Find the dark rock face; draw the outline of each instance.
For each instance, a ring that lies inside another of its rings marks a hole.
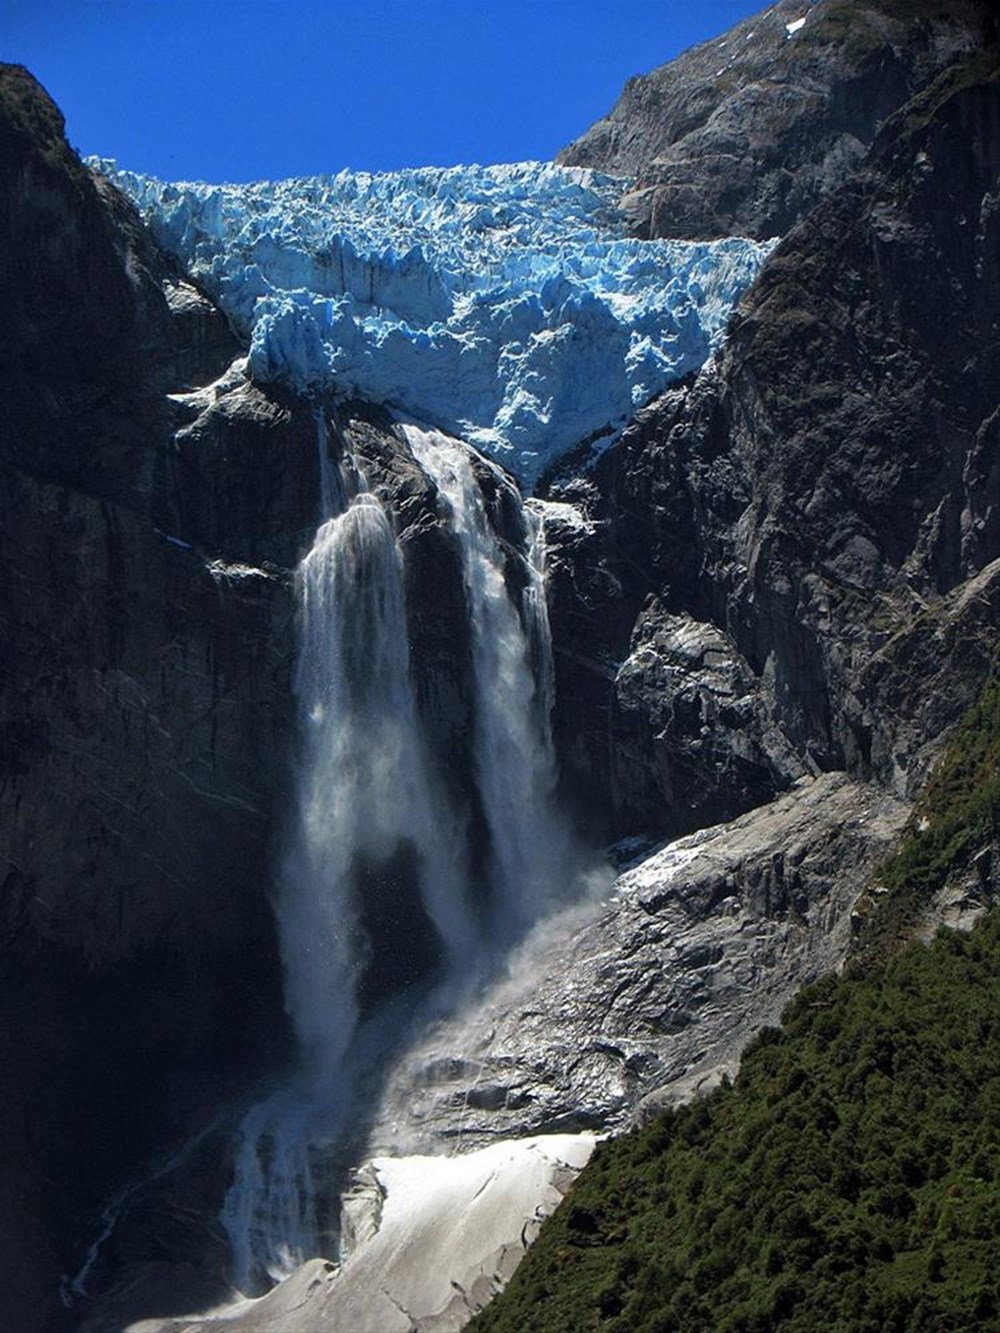
[[[563,752],[580,788],[602,781],[614,814],[612,833],[676,832],[677,808],[663,805],[663,771],[648,755],[693,759],[706,717],[721,714],[719,688],[698,660],[682,668],[674,648],[669,669],[685,676],[672,704],[643,703],[644,659],[627,656],[664,633],[637,623],[633,648],[622,633],[652,593],[664,611],[668,640],[681,617],[694,618],[732,646],[735,694],[758,699],[760,741],[742,750],[740,776],[710,751],[693,784],[726,774],[715,795],[737,810],[794,777],[795,762],[812,769],[845,768],[908,792],[920,781],[937,736],[970,704],[993,656],[1000,608],[996,575],[998,480],[994,443],[1000,370],[996,320],[1000,242],[995,202],[1000,174],[1000,100],[995,49],[947,73],[885,126],[863,170],[819,207],[775,252],[736,316],[723,355],[696,380],[649,407],[596,467],[600,496],[584,497],[592,520],[587,559],[603,571],[574,593],[564,582],[554,602],[557,642],[588,641],[590,657],[560,657]],[[571,697],[590,694],[607,717],[607,733],[574,746]],[[762,739],[773,724],[795,755]],[[608,774],[628,771],[629,789],[619,794]]]
[[[918,5],[898,0],[781,0],[775,5],[648,74],[630,80],[612,111],[560,154],[559,161],[638,177],[624,204],[640,234],[684,238],[748,235],[760,238],[783,234],[853,173],[883,120],[960,54],[976,52],[992,32],[991,8],[978,0]],[[805,17],[805,23],[790,34],[787,26]]]
[[[154,515],[158,528],[210,559],[253,567],[292,569],[311,542],[319,515],[316,467],[317,423],[305,406],[262,391],[246,379],[239,360],[210,386],[170,396],[176,430],[159,456]]]
[[[806,768],[773,720],[766,691],[733,642],[717,628],[684,615],[671,615],[654,601],[638,616],[628,655],[614,679],[613,726],[616,741],[613,753],[613,788],[620,817],[635,829],[658,829],[665,837],[682,829],[719,823],[731,812],[764,804]]]
[[[42,1327],[55,1307],[59,1269],[75,1261],[66,1237],[93,1224],[84,1215],[153,1152],[175,1143],[206,1110],[283,1050],[280,968],[266,893],[276,834],[273,815],[292,736],[290,566],[316,513],[315,425],[305,407],[276,402],[241,382],[192,409],[191,386],[218,376],[238,348],[222,316],[175,275],[124,201],[88,173],[66,146],[57,109],[23,69],[0,70],[0,277],[7,312],[0,350],[4,426],[0,440],[0,617],[4,641],[0,763],[0,931],[5,949],[0,1001],[7,1081],[0,1115],[12,1166],[0,1192],[0,1225],[17,1279],[4,1293],[4,1321],[26,1330]],[[213,517],[206,498],[229,513],[228,532]]]

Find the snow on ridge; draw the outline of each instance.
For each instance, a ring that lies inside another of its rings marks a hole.
[[[625,182],[590,170],[532,163],[487,167],[419,168],[383,174],[344,172],[331,176],[232,186],[163,182],[96,162],[141,208],[161,243],[181,260],[250,338],[250,369],[257,381],[285,381],[305,393],[328,389],[385,404],[470,441],[503,463],[530,487],[550,460],[594,432],[614,427],[672,380],[700,367],[722,338],[730,311],[773,245],[735,238],[712,242],[642,241],[629,236],[616,204]]]

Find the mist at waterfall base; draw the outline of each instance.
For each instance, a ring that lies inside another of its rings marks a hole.
[[[552,659],[542,575],[544,545],[539,518],[524,507],[512,481],[458,440],[410,425],[399,428],[407,447],[437,492],[439,513],[459,551],[471,648],[474,796],[487,846],[472,856],[468,810],[457,809],[435,767],[417,702],[409,657],[403,558],[390,516],[359,473],[329,480],[325,420],[318,417],[324,502],[340,510],[325,518],[298,572],[299,654],[296,687],[302,734],[295,820],[276,895],[287,1007],[297,1040],[298,1064],[284,1086],[249,1110],[239,1128],[234,1174],[222,1216],[233,1250],[233,1284],[243,1293],[258,1292],[312,1255],[337,1252],[336,1200],[368,1095],[409,1034],[456,1010],[496,969],[533,923],[603,879],[556,810],[556,769],[548,722],[552,699]],[[485,468],[521,518],[520,550],[506,552],[491,523],[476,468]],[[517,563],[521,593],[512,596],[507,560]]]

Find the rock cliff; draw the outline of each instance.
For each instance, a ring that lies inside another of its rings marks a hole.
[[[989,7],[974,0],[957,3],[912,3],[908,0],[781,0],[776,4],[644,76],[630,79],[613,110],[558,156],[564,164],[596,167],[635,178],[624,201],[638,233],[658,237],[781,236],[857,169],[882,122],[948,64],[979,49],[995,30]]]
[[[3,639],[0,934],[4,947],[1,1008],[5,1067],[18,1073],[4,1088],[3,1131],[13,1169],[2,1191],[2,1229],[16,1275],[4,1298],[9,1325],[36,1329],[55,1306],[59,1271],[73,1257],[66,1240],[92,1227],[98,1203],[283,1047],[281,984],[266,893],[276,794],[282,788],[289,733],[290,572],[315,507],[315,431],[309,411],[261,393],[233,374],[234,387],[192,391],[221,375],[239,349],[223,318],[168,264],[122,198],[95,180],[66,146],[59,112],[26,71],[5,65],[0,73],[0,275],[7,313],[0,348],[3,412],[0,458]]]
[[[465,1146],[547,1130],[563,1132],[622,1128],[642,1098],[651,1094],[678,1097],[735,1069],[741,1048],[757,1028],[775,1021],[800,984],[836,967],[848,951],[856,892],[902,825],[908,806],[878,789],[830,774],[803,781],[787,795],[735,821],[673,842],[619,877],[610,900],[576,908],[543,924],[513,957],[508,973],[456,1018],[441,1023],[413,1046],[387,1083],[371,1131],[373,1149],[398,1151],[433,1150],[456,1140]]]
[[[569,477],[552,494],[578,499],[586,521],[555,531],[554,609],[562,701],[583,696],[602,725],[578,731],[571,712],[559,714],[567,766],[579,791],[605,793],[612,834],[675,834],[757,803],[805,770],[844,768],[906,794],[921,780],[937,739],[973,699],[995,651],[997,620],[997,274],[998,85],[995,50],[947,72],[885,124],[862,168],[781,243],[732,323],[726,349],[696,381],[651,405],[598,464],[588,484]],[[728,774],[716,790],[701,776],[707,770]]]

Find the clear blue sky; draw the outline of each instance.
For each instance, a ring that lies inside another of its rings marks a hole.
[[[382,171],[404,166],[547,159],[611,107],[627,77],[650,69],[765,5],[761,0],[425,0],[94,0],[0,0],[0,58],[26,64],[65,112],[69,141],[82,152],[111,156],[125,167],[169,178],[237,181],[336,171],[342,167]]]

